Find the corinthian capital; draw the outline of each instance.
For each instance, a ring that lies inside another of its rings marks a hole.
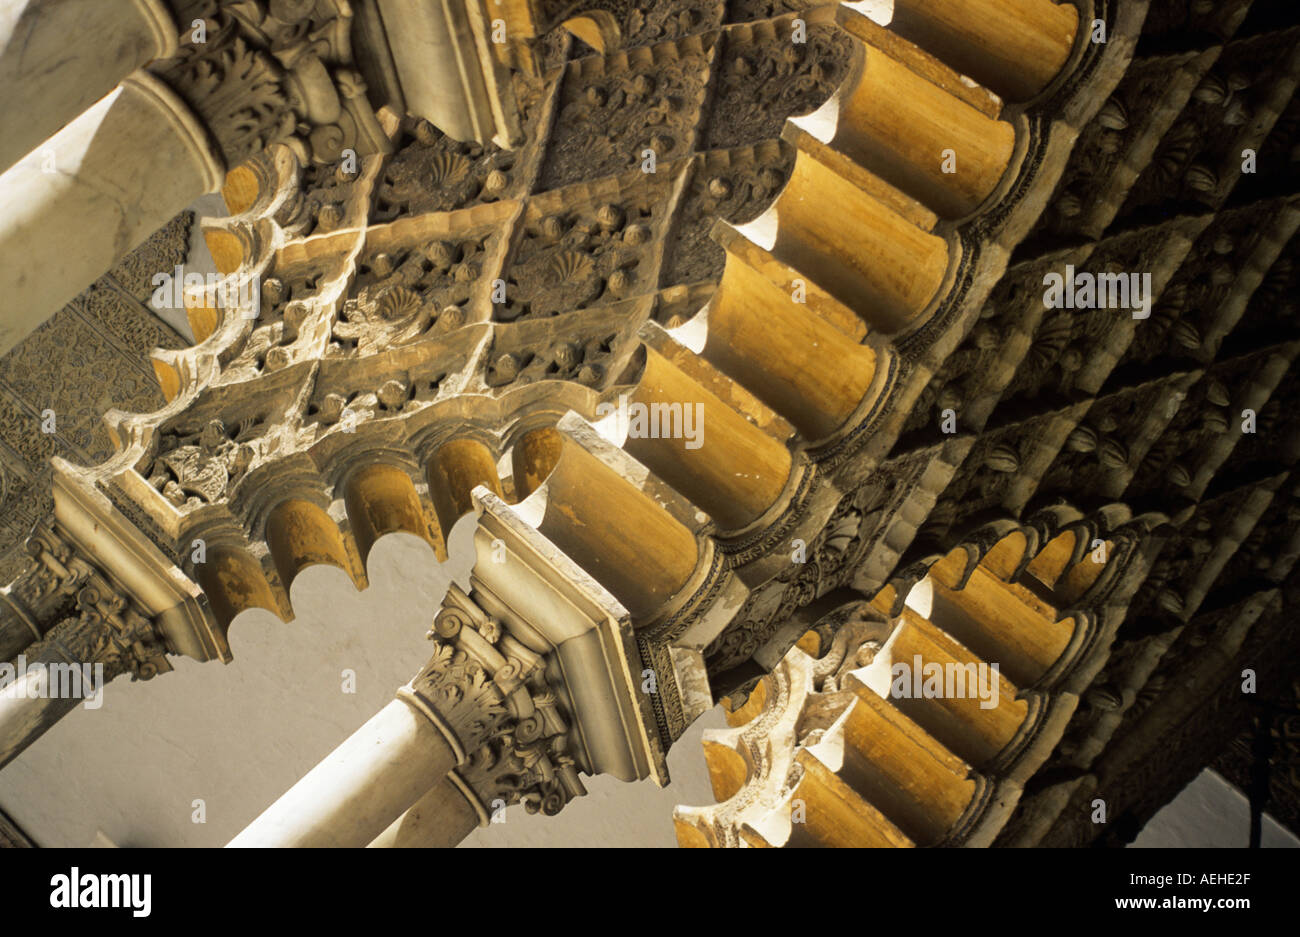
[[[174,11],[183,30],[180,53],[151,67],[151,71],[180,95],[206,124],[229,168],[238,165],[275,143],[288,145],[303,164],[335,162],[350,148],[359,156],[387,150],[390,146],[365,96],[365,84],[353,66],[350,36],[351,11],[346,3],[293,0],[228,0],[224,3],[174,0]]]
[[[0,588],[0,660],[8,660],[33,641],[38,640],[72,609],[78,592],[92,577],[95,569],[49,521],[41,521],[24,542],[30,558],[23,571],[12,583]]]
[[[437,648],[430,662],[399,695],[418,706],[443,732],[456,751],[459,763],[452,778],[485,821],[490,814],[508,805],[522,803],[529,812],[558,813],[569,800],[586,792],[578,776],[579,764],[570,749],[571,720],[565,717],[555,688],[548,683],[546,657],[528,648],[502,620],[490,614],[453,585],[429,633]]]
[[[103,664],[105,681],[127,673],[138,679],[147,679],[172,668],[166,659],[166,647],[155,631],[151,621],[139,613],[123,595],[104,588],[102,582],[84,586],[77,596],[76,613],[62,619],[26,652],[28,659],[79,664]]]
[[[427,664],[399,694],[424,712],[445,735],[461,763],[469,753],[490,738],[501,724],[506,713],[503,694],[486,670],[467,653],[450,644],[435,640],[435,651]]]
[[[521,803],[529,813],[558,814],[571,799],[587,793],[579,778],[577,763],[567,748],[567,725],[554,710],[554,697],[549,695],[536,701],[539,707],[549,706],[559,724],[559,729],[542,730],[547,734],[532,739],[521,724],[503,732],[478,749],[466,764],[452,772],[462,792],[473,795],[482,816],[494,814],[503,807]]]

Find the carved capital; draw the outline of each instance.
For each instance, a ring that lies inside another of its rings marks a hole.
[[[406,688],[410,698],[443,732],[462,763],[467,752],[475,750],[496,733],[505,716],[502,693],[489,674],[473,657],[449,643],[434,640],[435,650],[429,661]]]
[[[60,534],[49,520],[39,522],[25,542],[25,548],[30,558],[23,572],[10,584],[0,588],[0,652],[0,658],[7,659],[31,642],[38,639],[51,629],[57,621],[72,609],[77,593],[92,577],[94,569],[85,558],[79,556],[74,545]]]
[[[474,753],[469,762],[455,771],[464,788],[472,792],[483,812],[490,815],[502,807],[522,803],[529,813],[558,814],[571,799],[587,792],[579,779],[576,761],[566,750],[567,725],[556,715],[560,728],[532,741],[526,741],[526,724],[521,724],[491,740]],[[538,705],[554,705],[554,696],[546,696]]]
[[[388,143],[365,96],[365,84],[353,67],[349,36],[351,14],[347,4],[293,0],[244,0],[223,3],[177,2],[177,15],[185,30],[179,55],[154,65],[151,70],[181,96],[205,122],[229,168],[238,165],[275,143],[288,145],[303,164],[335,162],[347,148],[361,156],[388,150]]]
[[[154,635],[152,627],[147,621],[134,623],[124,629],[122,620],[105,617],[94,606],[86,605],[78,615],[65,618],[49,631],[41,641],[28,650],[32,660],[103,666],[103,683],[129,672],[136,679],[147,679],[171,668],[165,658],[165,651]]]
[[[166,645],[155,630],[150,616],[114,585],[48,520],[36,526],[24,545],[32,558],[24,572],[12,583],[0,590],[0,634],[8,657],[25,650],[28,659],[36,660],[46,653],[73,663],[103,663],[112,676],[128,671],[142,679],[172,669],[166,660]]]
[[[569,800],[586,792],[578,776],[579,764],[569,750],[570,723],[562,713],[558,694],[546,681],[546,657],[531,650],[510,633],[507,625],[490,615],[453,585],[429,635],[440,648],[412,685],[412,690],[435,711],[447,728],[453,730],[464,754],[454,780],[477,805],[482,818],[506,805],[522,803],[530,813],[557,814]]]

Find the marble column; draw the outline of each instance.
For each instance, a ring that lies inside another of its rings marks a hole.
[[[162,0],[5,0],[0,3],[0,86],[5,92],[5,104],[0,110],[0,170],[7,169],[115,88],[131,72],[154,59],[172,56],[178,48],[178,29]]]
[[[4,591],[0,589],[0,663],[11,661],[28,646],[42,637],[42,632],[38,623],[22,609],[14,605]]]
[[[449,774],[440,781],[369,844],[369,848],[451,848],[456,846],[478,827],[481,819],[477,809]]]
[[[488,32],[492,25],[476,5],[447,0],[413,4],[405,0],[376,0],[407,112],[427,119],[448,136],[461,141],[494,142],[507,148],[521,139],[519,116],[509,84],[509,69],[496,61]]]
[[[421,709],[401,698],[388,704],[331,753],[231,841],[228,847],[360,847],[372,842],[429,790],[430,779],[443,777],[458,763],[458,756],[443,733]]]
[[[0,323],[0,355],[5,352],[199,196],[219,190],[225,171],[203,125],[173,91],[146,72],[137,72],[35,151],[0,176],[0,291],[7,314]]]
[[[0,769],[5,766],[80,703],[94,710],[103,702],[97,693],[105,684],[129,669],[122,658],[88,653],[93,648],[104,648],[104,642],[96,639],[94,622],[78,617],[68,617],[58,624],[38,643],[29,647],[30,655],[19,659],[13,675],[4,672],[0,689]]]

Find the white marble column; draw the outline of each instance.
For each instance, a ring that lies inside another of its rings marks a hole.
[[[470,801],[448,774],[369,844],[369,848],[451,848],[456,846],[478,827],[481,819],[478,810]]]
[[[86,698],[58,695],[50,686],[58,680],[51,680],[43,662],[32,662],[22,676],[0,688],[0,768],[4,767]]]
[[[178,47],[178,29],[162,0],[0,0],[0,88],[5,92],[0,111],[0,171],[10,167],[115,88],[122,79],[149,61],[174,55]]]
[[[37,644],[30,647],[31,656],[20,654],[0,671],[0,740],[0,768],[4,767],[78,705],[83,703],[90,709],[99,709],[104,699],[100,692],[107,682],[127,671],[121,658],[96,661],[87,646],[105,643],[93,625],[72,616],[59,623]]]
[[[388,704],[299,781],[230,842],[228,847],[361,847],[370,843],[428,791],[431,779],[444,777],[457,763],[457,756],[441,731],[420,710],[400,698]]]
[[[176,94],[146,72],[137,72],[35,151],[0,175],[0,296],[6,314],[0,320],[0,355],[5,352],[199,196],[219,190],[225,170],[200,122]]]

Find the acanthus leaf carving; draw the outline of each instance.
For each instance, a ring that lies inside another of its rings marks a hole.
[[[365,96],[365,83],[351,65],[347,37],[351,11],[345,4],[326,3],[249,2],[226,4],[202,19],[206,33],[195,42],[195,32],[187,32],[179,54],[150,68],[192,107],[208,127],[229,167],[237,166],[276,143],[288,144],[302,164],[328,164],[338,160],[345,149],[351,148],[360,156],[387,150],[389,145]]]

